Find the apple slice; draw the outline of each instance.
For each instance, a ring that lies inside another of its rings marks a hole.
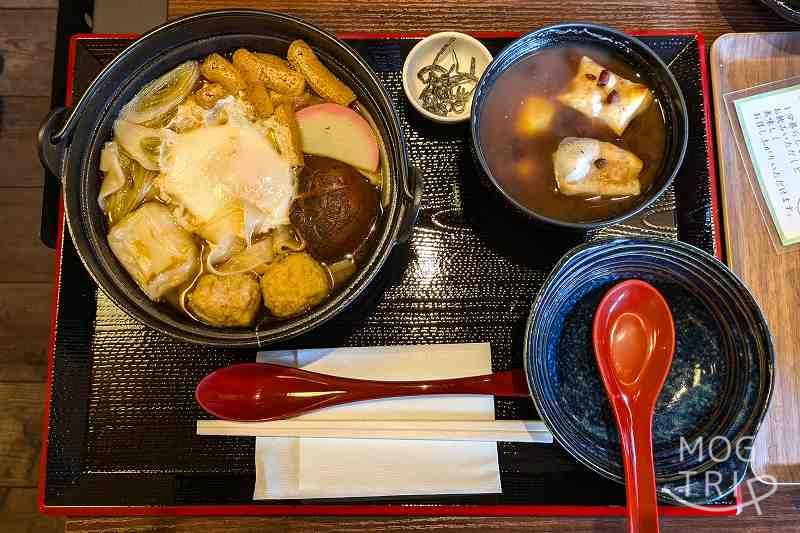
[[[303,108],[296,113],[302,140],[303,153],[328,157],[367,171],[376,171],[379,164],[379,148],[375,134],[367,121],[351,108],[333,103],[324,103]]]

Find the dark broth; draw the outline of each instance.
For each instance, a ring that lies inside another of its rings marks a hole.
[[[505,192],[520,204],[543,216],[566,222],[590,222],[603,220],[622,214],[640,203],[660,176],[665,150],[666,129],[662,108],[657,99],[640,115],[633,120],[620,138],[600,120],[593,120],[567,106],[559,104],[556,99],[575,75],[581,56],[587,56],[611,71],[631,81],[642,83],[639,75],[620,56],[600,47],[571,45],[546,49],[520,60],[497,79],[484,104],[479,132],[484,155],[495,179]],[[639,196],[617,197],[588,197],[563,195],[558,190],[553,171],[552,157],[564,137],[584,137],[612,143],[633,153],[643,161],[644,167],[639,177],[642,192]],[[547,133],[532,138],[521,138],[515,131],[514,125],[524,100],[532,95],[546,98],[557,104],[557,112]]]

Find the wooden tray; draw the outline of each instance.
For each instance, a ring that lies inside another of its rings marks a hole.
[[[736,145],[723,98],[729,92],[800,75],[800,32],[727,34],[716,40],[711,51],[711,67],[722,190],[724,231],[728,264],[746,283],[761,306],[772,332],[776,355],[776,379],[771,406],[755,445],[752,467],[755,475],[772,475],[781,483],[800,482],[800,349],[800,329],[796,324],[796,314],[800,308],[800,251],[777,253],[771,242],[767,222],[763,218]]]

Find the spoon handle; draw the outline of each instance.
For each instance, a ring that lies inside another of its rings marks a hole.
[[[629,417],[626,430],[621,431],[620,435],[622,447],[626,480],[626,490],[629,533],[659,533],[659,526],[652,438],[652,410],[642,416],[625,409],[624,416]]]
[[[425,381],[367,381],[353,380],[361,386],[352,388],[350,401],[357,399],[368,399],[397,396],[464,394],[477,394],[514,397],[530,397],[524,375],[521,371],[517,370],[492,373],[486,375]]]

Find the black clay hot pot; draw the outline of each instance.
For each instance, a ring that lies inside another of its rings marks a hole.
[[[519,38],[496,55],[483,74],[476,88],[472,107],[471,128],[471,137],[473,152],[478,168],[487,176],[493,187],[510,203],[533,220],[544,226],[581,231],[616,223],[640,213],[666,191],[681,167],[686,149],[688,134],[688,120],[685,101],[677,82],[664,62],[640,40],[604,26],[585,23],[570,23],[542,28]],[[566,222],[541,215],[518,202],[507,193],[493,175],[485,158],[480,132],[480,125],[485,102],[497,79],[520,60],[545,49],[569,44],[592,45],[610,50],[620,56],[641,75],[642,82],[652,89],[662,106],[667,130],[665,154],[659,176],[650,189],[643,193],[639,202],[620,215],[600,221],[581,223]]]
[[[395,244],[407,238],[418,209],[421,187],[409,161],[397,116],[389,97],[371,69],[356,52],[333,36],[301,20],[281,14],[249,10],[225,10],[194,15],[170,22],[144,35],[128,47],[100,73],[73,109],[57,109],[47,117],[39,133],[40,156],[44,164],[62,179],[67,224],[77,251],[92,277],[114,302],[143,323],[182,340],[222,346],[262,346],[302,334],[320,325],[347,308],[377,274]],[[111,136],[113,122],[122,106],[131,99],[144,84],[189,59],[202,57],[216,51],[227,51],[241,47],[283,55],[294,39],[302,39],[309,43],[329,68],[352,88],[374,119],[385,146],[389,172],[389,199],[375,236],[372,250],[356,275],[345,288],[312,312],[298,318],[255,329],[226,329],[207,326],[193,321],[167,305],[150,301],[125,271],[108,247],[106,221],[96,201],[100,185],[99,156],[102,146]]]

